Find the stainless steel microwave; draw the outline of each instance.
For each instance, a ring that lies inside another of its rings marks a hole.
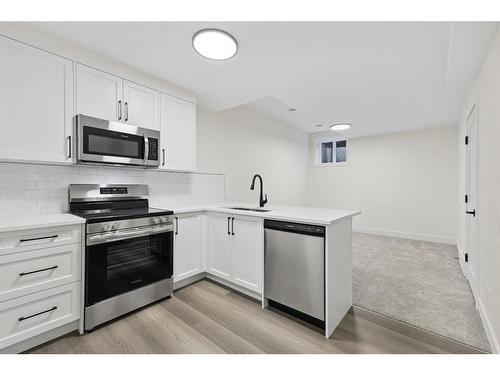
[[[138,166],[146,168],[157,168],[160,164],[159,152],[160,142],[160,132],[156,130],[142,128],[135,126],[91,117],[84,115],[76,115],[77,139],[77,163],[100,163]]]

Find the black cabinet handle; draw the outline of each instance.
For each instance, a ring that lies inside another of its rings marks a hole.
[[[228,217],[227,227],[228,231],[227,235],[228,234],[229,235],[231,234],[230,229],[230,219],[232,218]]]
[[[129,118],[129,115],[128,102],[125,102],[125,122],[127,122]]]
[[[69,136],[68,137],[68,159],[71,159],[72,157],[72,139],[71,135]]]
[[[232,227],[231,232],[233,233],[231,233],[234,237],[235,232],[234,234],[234,222],[235,218],[234,217],[231,219]]]
[[[51,270],[56,269],[58,268],[57,264],[56,266],[54,266],[46,268],[33,271],[19,273],[19,276],[23,276],[27,275],[41,272]]]
[[[466,211],[467,214],[470,214],[474,216],[475,218],[476,214],[476,210],[475,209],[471,211]]]
[[[122,118],[122,102],[120,99],[118,102],[118,120],[121,120]]]
[[[178,235],[178,219],[179,218],[175,217],[176,224],[175,235]]]
[[[162,166],[166,165],[165,164],[165,149],[162,149],[162,155],[163,157]]]
[[[25,242],[41,240],[48,239],[54,239],[58,237],[58,235],[50,235],[52,236],[47,236],[34,238],[26,239],[21,239],[20,242]]]
[[[27,319],[32,318],[39,315],[53,311],[57,309],[57,306],[55,306],[47,310],[24,317],[21,317],[17,319],[20,321],[22,321]]]

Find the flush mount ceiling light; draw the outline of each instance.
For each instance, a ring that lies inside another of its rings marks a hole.
[[[350,128],[351,128],[351,124],[347,123],[337,123],[339,124],[334,124],[329,126],[330,130],[335,131],[339,131],[346,130]]]
[[[194,36],[192,40],[193,48],[203,57],[214,60],[226,60],[235,56],[238,50],[238,45],[236,39],[231,35],[223,30],[213,29],[206,29],[198,31]]]

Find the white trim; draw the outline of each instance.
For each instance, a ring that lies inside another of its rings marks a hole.
[[[498,341],[495,335],[489,318],[487,314],[481,299],[477,299],[477,305],[479,313],[486,335],[489,342],[492,353],[496,354],[500,353],[500,346]]]
[[[423,234],[414,233],[406,232],[402,232],[380,229],[371,228],[363,227],[353,227],[353,232],[386,236],[400,238],[426,241],[445,244],[456,245],[457,243],[456,238],[442,237]]]

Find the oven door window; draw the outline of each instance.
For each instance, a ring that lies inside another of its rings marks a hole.
[[[84,126],[83,129],[83,151],[85,154],[110,156],[130,158],[131,159],[144,159],[144,138],[138,135],[125,133],[92,127]]]
[[[86,282],[86,306],[90,305],[125,292],[171,277],[173,269],[172,257],[173,241],[172,231],[164,233],[95,245],[87,247],[86,270],[87,275]]]

